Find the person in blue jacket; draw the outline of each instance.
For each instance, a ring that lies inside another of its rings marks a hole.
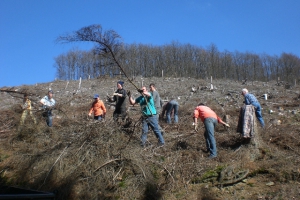
[[[253,105],[255,108],[255,113],[258,120],[262,127],[264,128],[265,125],[264,120],[262,116],[261,110],[261,106],[257,99],[253,94],[249,93],[247,89],[245,88],[243,89],[242,90],[242,95],[243,95],[245,99],[244,103],[247,105]]]

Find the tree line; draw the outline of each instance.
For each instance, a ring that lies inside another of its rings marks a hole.
[[[283,53],[279,56],[273,56],[265,54],[257,54],[248,52],[244,53],[240,52],[219,51],[216,45],[212,44],[205,48],[189,44],[182,44],[178,42],[172,42],[169,44],[158,46],[139,44],[122,44],[115,55],[118,58],[112,59],[111,54],[107,54],[105,48],[96,47],[88,51],[76,49],[71,50],[54,58],[57,78],[63,80],[78,80],[80,77],[84,79],[91,78],[96,78],[100,76],[115,76],[121,73],[119,68],[114,61],[117,59],[127,75],[131,77],[139,76],[148,77],[161,77],[162,75],[166,77],[190,77],[204,79],[212,77],[215,79],[228,79],[240,81],[242,80],[263,81],[277,80],[279,76],[281,81],[292,83],[300,81],[300,58],[292,53]],[[82,36],[82,32],[76,32],[76,38],[65,37],[61,40],[74,41],[92,41],[91,39],[95,38],[95,30],[90,30],[90,27],[86,27],[90,31],[88,37],[78,39],[78,35]],[[116,38],[115,36],[109,38],[113,43]],[[102,40],[104,36],[100,35],[102,37],[96,36]],[[87,31],[83,29],[85,35]]]

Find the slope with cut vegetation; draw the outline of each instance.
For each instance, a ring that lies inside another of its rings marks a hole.
[[[58,81],[33,85],[24,85],[11,88],[0,88],[0,164],[1,184],[37,190],[55,192],[57,199],[201,199],[291,199],[299,197],[300,170],[299,165],[299,149],[300,117],[299,110],[300,86],[288,86],[283,83],[271,82],[256,82],[244,83],[226,80],[217,80],[213,82],[214,87],[212,91],[208,80],[185,78],[147,78],[137,77],[132,80],[137,86],[147,85],[154,82],[163,100],[176,97],[180,105],[179,114],[179,123],[168,125],[163,120],[159,122],[164,129],[166,145],[162,148],[157,147],[157,140],[152,132],[149,132],[147,147],[141,148],[140,143],[141,127],[139,106],[128,106],[128,119],[124,122],[114,122],[111,117],[115,106],[106,101],[105,104],[108,111],[104,122],[96,122],[87,116],[95,92],[104,100],[116,90],[116,83],[120,78],[125,81],[124,89],[131,90],[134,96],[138,96],[135,88],[124,77],[114,78],[103,77],[98,79],[77,81]],[[258,128],[257,141],[245,143],[236,132],[239,110],[243,103],[243,99],[239,92],[245,87],[257,96],[262,105],[266,129]],[[227,129],[220,125],[217,126],[215,134],[219,156],[215,159],[207,159],[202,126],[197,134],[192,127],[192,111],[199,102],[204,102],[230,123],[231,127]],[[57,104],[52,128],[47,127],[38,103],[39,99],[46,95],[49,88],[53,90]],[[23,93],[28,93],[33,103],[34,114],[39,121],[35,125],[28,115],[24,126],[19,126]],[[268,94],[268,100],[263,99],[264,94]],[[197,91],[192,91],[193,86]]]

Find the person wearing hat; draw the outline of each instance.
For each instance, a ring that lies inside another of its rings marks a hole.
[[[126,94],[126,90],[122,87],[124,86],[124,82],[122,81],[118,81],[117,84],[117,89],[115,93],[113,94],[113,98],[110,99],[110,102],[116,102],[115,110],[113,114],[113,117],[115,121],[118,121],[118,118],[121,117],[123,121],[124,121],[127,114],[126,111],[126,100],[125,102]]]
[[[32,108],[31,104],[31,100],[29,99],[27,94],[24,94],[23,103],[22,108],[23,110],[20,122],[20,125],[24,125],[24,122],[28,114],[28,112],[36,125],[36,120],[31,110]]]
[[[47,117],[46,122],[49,127],[52,127],[53,117],[52,110],[54,107],[56,103],[54,99],[53,98],[53,92],[54,91],[50,90],[48,91],[48,95],[44,97],[40,100],[41,105],[42,103],[42,107],[44,110],[43,116]]]
[[[225,123],[212,109],[207,106],[204,105],[204,103],[200,103],[194,110],[193,116],[194,122],[193,124],[196,132],[198,131],[198,120],[196,119],[200,118],[203,123],[204,123],[205,129],[204,135],[206,143],[207,152],[211,153],[210,154],[209,158],[213,158],[217,157],[217,152],[216,141],[214,135],[214,129],[218,122],[225,126],[230,127],[229,124]]]
[[[265,125],[264,120],[261,113],[261,106],[257,99],[253,94],[249,93],[247,89],[245,88],[243,89],[242,90],[242,95],[243,95],[245,99],[244,99],[245,101],[243,102],[247,105],[251,105],[254,106],[255,110],[255,113],[258,120],[263,128],[264,128]]]
[[[141,96],[137,97],[138,98],[133,99],[130,92],[128,92],[129,100],[130,104],[132,105],[139,104],[141,108],[142,116],[142,132],[141,140],[142,142],[140,146],[145,147],[149,130],[149,126],[153,131],[158,140],[158,146],[164,146],[165,143],[164,138],[158,126],[158,119],[156,115],[157,113],[155,107],[154,101],[151,93],[147,91],[147,87],[143,87],[137,91],[141,93]]]
[[[102,100],[101,101],[98,94],[95,94],[94,97],[94,102],[93,102],[88,115],[91,116],[93,112],[94,114],[94,119],[97,120],[103,120],[101,119],[105,118],[106,110],[105,106]]]

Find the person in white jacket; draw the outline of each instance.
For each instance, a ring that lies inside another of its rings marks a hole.
[[[53,98],[53,92],[54,91],[50,90],[48,91],[48,95],[44,97],[40,100],[40,104],[41,103],[44,110],[43,117],[44,115],[47,119],[46,120],[47,125],[50,127],[52,127],[52,123],[53,119],[52,110],[54,107],[56,102],[55,101]]]

